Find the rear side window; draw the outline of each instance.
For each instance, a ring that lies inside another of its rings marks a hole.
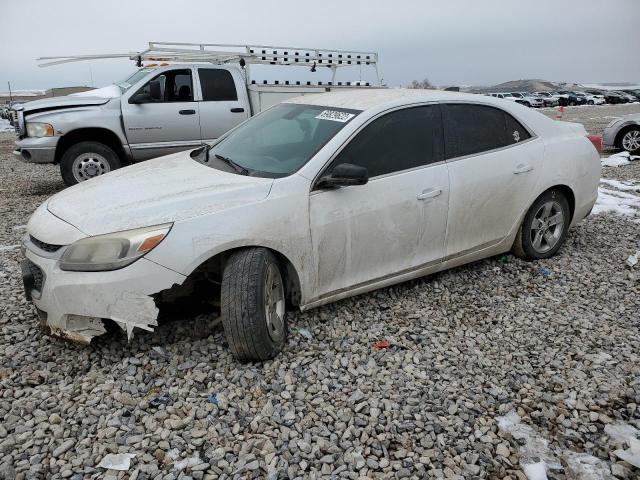
[[[530,134],[524,127],[521,123],[517,121],[514,117],[504,111],[503,113],[505,117],[506,124],[507,144],[514,144],[531,138]]]
[[[202,91],[203,101],[234,101],[238,99],[236,89],[232,75],[229,71],[221,69],[199,69],[199,75]]]
[[[528,131],[516,120],[510,115],[500,109],[489,106],[465,104],[448,104],[444,110],[445,140],[445,152],[446,158],[454,158],[484,152],[514,144],[530,138]]]
[[[392,173],[430,164],[443,160],[441,112],[439,106],[421,106],[394,111],[376,119],[359,132],[339,154],[332,164],[349,163],[367,168],[370,177]]]

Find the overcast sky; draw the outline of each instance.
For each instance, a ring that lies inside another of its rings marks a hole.
[[[35,0],[0,0],[0,91],[5,91],[8,80],[14,89],[48,88],[54,86],[91,85],[102,86],[125,77],[135,68],[129,60],[112,60],[44,68],[38,68],[35,58],[41,56],[126,52],[145,49],[147,41],[160,41],[286,45],[320,48],[373,50],[379,52],[382,76],[389,85],[405,85],[414,79],[428,78],[436,85],[488,85],[510,80],[533,78],[582,83],[617,82],[640,82],[640,25],[640,0],[347,0],[310,2],[297,0],[260,1],[242,0],[206,1],[184,0],[62,0],[58,2]],[[296,76],[282,74],[282,79]]]

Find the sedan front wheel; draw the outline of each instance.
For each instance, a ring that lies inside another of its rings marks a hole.
[[[233,253],[227,261],[222,278],[221,293],[221,313],[224,330],[232,354],[240,361],[263,361],[275,357],[283,348],[286,342],[287,330],[285,311],[286,301],[284,284],[278,260],[272,252],[264,248],[246,248]]]
[[[518,257],[528,260],[544,259],[555,255],[565,241],[570,222],[570,208],[566,197],[561,191],[553,189],[541,195],[528,210],[516,237],[513,247],[513,251]]]
[[[635,127],[626,131],[622,136],[620,142],[620,147],[625,150],[631,153],[640,153],[640,127]]]

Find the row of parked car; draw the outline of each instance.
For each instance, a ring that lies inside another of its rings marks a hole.
[[[487,93],[486,95],[494,97],[507,99],[534,108],[562,106],[593,105],[631,103],[640,101],[640,90],[626,90],[614,91],[592,90],[578,91],[536,92],[531,93],[529,92]]]

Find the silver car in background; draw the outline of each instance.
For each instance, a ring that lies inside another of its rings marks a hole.
[[[614,147],[622,149],[634,154],[640,154],[640,113],[636,113],[621,117],[612,121],[605,129],[603,135],[603,146]]]

